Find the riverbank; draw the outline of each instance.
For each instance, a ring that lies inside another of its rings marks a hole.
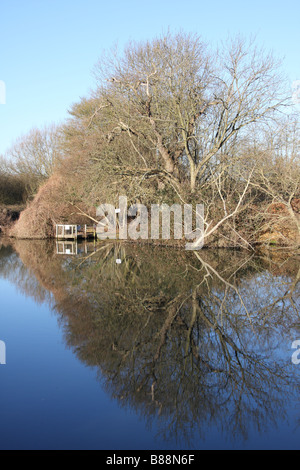
[[[295,199],[291,207],[293,211],[292,218],[289,212],[283,205],[271,204],[265,208],[259,205],[248,207],[247,213],[235,218],[234,223],[230,221],[219,226],[217,230],[213,231],[205,237],[204,246],[208,248],[243,248],[253,250],[262,246],[293,249],[300,249],[300,234],[298,226],[300,221],[299,199]],[[42,187],[36,197],[26,208],[21,206],[0,207],[0,233],[16,239],[55,239],[56,224],[80,225],[91,224],[91,220],[96,222],[96,208],[81,205],[74,207],[61,201],[55,204],[52,196],[57,194],[57,188],[52,179]],[[138,243],[178,247],[185,247],[186,239],[177,240],[173,239],[171,234],[171,239],[145,240],[127,240],[133,243]],[[211,227],[219,225],[218,209],[216,206],[210,225]],[[151,224],[151,219],[149,219],[149,229]]]

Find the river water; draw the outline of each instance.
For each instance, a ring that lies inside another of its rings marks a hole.
[[[256,254],[247,251],[207,250],[188,252],[178,249],[106,242],[80,245],[35,241],[17,241],[11,244],[0,240],[0,339],[2,346],[0,373],[0,449],[99,449],[112,450],[273,449],[300,449],[300,326],[299,311],[300,273],[299,256],[280,251]]]

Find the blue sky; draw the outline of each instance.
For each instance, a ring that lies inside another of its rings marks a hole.
[[[257,43],[273,51],[277,56],[285,58],[284,69],[291,81],[300,80],[300,55],[299,51],[300,39],[300,0],[253,0],[248,2],[233,0],[229,2],[221,0],[121,0],[0,0],[0,80],[4,81],[6,86],[6,105],[0,105],[0,154],[5,152],[15,139],[29,131],[33,127],[42,127],[47,123],[63,121],[67,116],[67,112],[71,105],[81,97],[86,96],[95,85],[92,69],[103,51],[108,49],[117,42],[121,47],[131,40],[139,40],[150,39],[169,29],[173,31],[183,30],[187,32],[196,32],[209,42],[217,43],[230,35],[241,33],[248,36],[254,33],[257,37]]]

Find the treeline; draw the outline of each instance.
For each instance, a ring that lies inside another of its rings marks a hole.
[[[24,184],[22,180],[14,175],[7,174],[6,171],[0,171],[0,204],[5,205],[19,205],[23,204],[26,199],[27,195],[26,189]]]
[[[20,137],[4,155],[0,157],[0,204],[11,205],[19,204],[21,205],[34,198],[41,185],[50,178],[53,173],[56,164],[62,156],[62,137],[59,127],[55,125],[50,125],[41,130],[37,129],[32,129],[27,135]]]
[[[182,33],[173,35],[169,34],[145,43],[130,43],[121,54],[116,49],[101,58],[95,68],[97,86],[90,96],[82,99],[70,109],[70,119],[55,131],[59,144],[59,151],[51,154],[56,156],[48,171],[32,171],[38,177],[28,194],[34,194],[41,184],[52,174],[47,183],[43,185],[26,214],[20,221],[15,232],[19,236],[49,236],[53,223],[85,215],[95,218],[95,207],[103,203],[117,204],[120,195],[127,196],[129,203],[203,203],[205,207],[205,240],[217,239],[219,243],[251,246],[258,240],[282,243],[298,243],[300,231],[299,212],[299,186],[300,182],[299,153],[300,142],[299,117],[291,106],[290,87],[283,75],[281,65],[273,56],[259,49],[255,43],[238,38],[230,40],[217,50],[213,50],[196,35]],[[26,160],[18,152],[12,151],[13,159],[22,171],[14,169],[14,174],[23,175],[27,172]],[[27,145],[29,155],[39,162],[41,157],[47,155],[45,148],[36,153]]]

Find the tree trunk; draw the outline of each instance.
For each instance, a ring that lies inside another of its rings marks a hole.
[[[192,193],[194,193],[196,185],[196,181],[197,175],[196,169],[194,164],[193,163],[190,167],[190,188]]]

